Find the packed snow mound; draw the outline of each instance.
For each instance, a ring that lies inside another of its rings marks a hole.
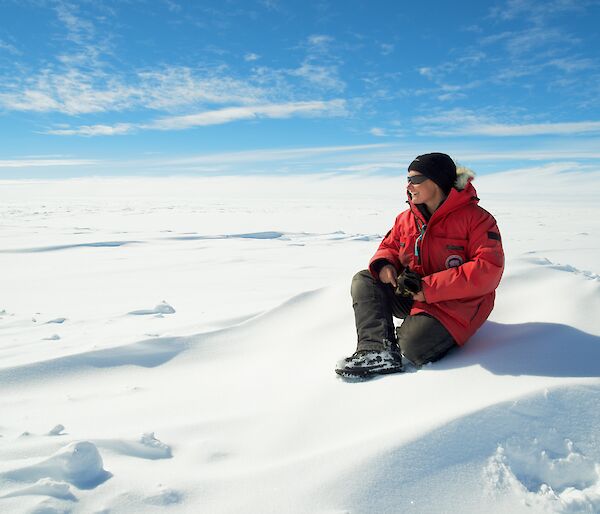
[[[63,432],[65,429],[65,428],[62,424],[58,424],[49,431],[47,435],[54,436],[64,435]]]
[[[54,480],[47,478],[42,478],[32,485],[4,495],[5,498],[30,495],[39,495],[52,497],[64,500],[77,501],[76,497],[72,492],[68,483]]]
[[[103,469],[103,462],[97,448],[93,443],[85,441],[71,443],[62,448],[50,457],[42,462],[3,473],[1,476],[13,480],[29,482],[47,478],[51,480],[68,482],[80,489],[92,489],[104,482],[112,475]]]
[[[172,314],[176,312],[174,308],[170,305],[167,302],[163,301],[152,309],[145,309],[132,311],[127,314],[132,315],[142,315],[163,314]]]

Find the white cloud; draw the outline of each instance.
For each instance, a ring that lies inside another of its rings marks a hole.
[[[265,7],[270,10],[278,10],[280,9],[279,0],[260,0],[260,3]]]
[[[346,88],[346,84],[339,76],[337,65],[325,65],[313,64],[307,61],[306,61],[298,68],[288,71],[288,74],[292,76],[299,77],[321,88],[333,91],[340,92]]]
[[[128,134],[137,130],[183,130],[195,127],[224,124],[242,120],[266,118],[276,119],[287,118],[294,116],[308,116],[312,117],[325,116],[341,116],[346,114],[345,100],[331,100],[327,101],[295,102],[280,104],[269,104],[250,106],[230,107],[185,115],[160,118],[147,123],[121,123],[114,125],[104,125],[82,126],[75,128],[61,128],[49,130],[45,133],[56,135],[107,136]]]
[[[386,162],[366,163],[336,168],[335,171],[363,172],[374,172],[387,169],[405,170],[405,165],[400,161],[395,162]]]
[[[43,71],[38,77],[27,79],[21,84],[17,83],[11,85],[7,92],[0,93],[0,104],[9,110],[49,112],[53,111],[73,115],[114,110],[121,110],[129,107],[137,95],[136,89],[118,81],[107,77],[103,77],[97,72],[85,73],[72,68],[65,73],[58,73],[48,69]],[[99,85],[100,80],[105,83]]]
[[[268,95],[268,91],[227,76],[219,70],[206,70],[196,71],[186,67],[166,67],[158,70],[138,72],[129,77],[107,74],[100,70],[82,71],[76,68],[70,68],[66,71],[50,69],[43,70],[36,78],[29,78],[9,84],[6,91],[0,93],[0,105],[9,110],[23,111],[56,112],[73,115],[102,112],[118,112],[142,107],[147,109],[168,110],[185,106],[204,104],[224,104],[229,103],[250,104],[265,100]]]
[[[22,55],[22,52],[19,50],[13,45],[1,39],[0,40],[0,50],[4,50],[14,55]]]
[[[485,116],[479,116],[467,111],[458,109],[435,115],[418,117],[413,121],[421,127],[420,135],[450,136],[465,135],[498,137],[519,136],[558,135],[568,135],[592,133],[600,133],[600,121],[559,122],[549,123],[498,123]]]
[[[109,43],[114,40],[108,32],[108,17],[99,16],[83,18],[83,6],[64,0],[55,0],[52,8],[63,27],[63,52],[34,72],[16,67],[13,76],[0,76],[0,108],[11,111],[60,113],[71,116],[99,113],[112,113],[152,110],[163,113],[162,121],[151,122],[150,126],[122,123],[116,125],[87,123],[78,127],[54,127],[48,132],[54,134],[108,135],[129,133],[137,129],[157,128],[166,124],[196,123],[213,124],[260,116],[276,117],[275,111],[251,111],[256,106],[279,104],[298,104],[299,100],[321,99],[324,93],[342,93],[347,85],[340,77],[337,61],[328,54],[328,48],[334,40],[330,35],[312,34],[305,39],[302,45],[307,54],[301,64],[294,68],[272,69],[264,67],[254,67],[249,77],[236,76],[226,65],[199,68],[186,66],[166,65],[156,68],[128,70],[118,67]],[[249,52],[243,56],[248,63],[261,59],[257,53]],[[193,118],[170,116],[182,112],[200,112]],[[180,4],[170,0],[163,0],[169,9],[179,10]],[[330,106],[326,110],[331,113],[333,104],[323,101]],[[337,104],[335,111],[346,112]],[[274,8],[278,2],[266,2]],[[2,47],[10,48],[2,42]]]
[[[94,39],[95,33],[95,28],[92,22],[78,17],[75,13],[77,6],[67,2],[59,0],[55,5],[55,10],[59,19],[65,26],[67,30],[67,38],[76,44],[83,45]]]
[[[537,23],[542,23],[544,19],[555,14],[572,11],[583,11],[586,7],[595,3],[594,1],[580,0],[545,0],[543,3],[536,0],[507,0],[504,5],[493,7],[490,11],[491,18],[498,18],[502,20],[511,20],[515,18],[523,18],[530,19]]]
[[[15,168],[38,167],[61,166],[78,166],[93,165],[98,163],[98,161],[82,159],[34,159],[29,158],[25,159],[0,160],[0,168]]]
[[[180,13],[182,10],[182,6],[174,1],[172,0],[164,0],[165,3],[169,11],[176,13]]]
[[[457,92],[451,92],[447,93],[444,93],[437,96],[438,100],[443,101],[451,101],[464,98],[467,96],[466,94]]]
[[[369,130],[369,132],[370,134],[375,136],[378,137],[384,137],[387,135],[384,129],[378,127],[374,127]]]
[[[172,108],[202,104],[251,104],[266,100],[270,92],[263,88],[250,85],[248,82],[228,76],[225,69],[195,70],[189,67],[181,66],[171,66],[158,70],[138,72],[139,83],[137,89],[138,103],[149,108],[161,110],[168,110]]]
[[[477,33],[481,33],[484,31],[483,30],[480,26],[476,24],[474,24],[470,25],[461,27],[461,30],[468,32]]]
[[[555,58],[557,59],[552,59],[546,63],[546,66],[552,66],[569,73],[598,68],[598,64],[591,59],[587,58]]]
[[[506,49],[513,55],[521,55],[528,52],[537,52],[541,48],[554,43],[559,44],[564,47],[564,45],[573,45],[577,44],[579,40],[571,36],[556,28],[543,26],[539,27],[532,27],[520,32],[514,33],[506,41]]]
[[[314,49],[318,50],[321,49],[325,49],[334,40],[331,36],[325,35],[314,34],[309,36],[307,40],[309,45]]]
[[[472,111],[464,109],[457,108],[449,110],[438,111],[426,116],[418,116],[413,119],[414,124],[418,126],[460,126],[480,124],[490,123],[493,121],[490,117],[480,114],[476,114]]]
[[[345,113],[344,101],[340,100],[301,102],[252,106],[232,107],[188,115],[163,118],[146,125],[141,125],[142,128],[146,128],[162,130],[179,130],[193,127],[222,124],[240,120],[263,118],[288,118],[295,115],[329,115],[338,116]]]
[[[172,166],[213,163],[246,163],[251,162],[256,163],[273,162],[271,161],[300,160],[318,156],[339,154],[345,156],[352,154],[361,153],[384,148],[389,148],[389,144],[380,144],[311,147],[255,150],[225,153],[207,154],[197,156],[174,159],[167,159],[157,164],[159,166]]]
[[[600,132],[600,122],[592,121],[583,121],[581,122],[550,123],[511,125],[505,124],[495,124],[476,126],[469,128],[465,127],[469,134],[478,134],[492,136],[522,136],[545,135],[563,135],[572,134],[595,133]]]
[[[120,135],[130,133],[136,129],[135,125],[127,123],[121,123],[114,125],[102,125],[102,124],[87,126],[82,126],[75,129],[54,129],[46,131],[47,134],[58,135],[71,135],[94,136],[105,136]]]

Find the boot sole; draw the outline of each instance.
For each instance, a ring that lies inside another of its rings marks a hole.
[[[388,374],[399,373],[404,371],[403,367],[396,367],[394,368],[386,368],[382,369],[372,368],[365,368],[343,369],[336,369],[335,372],[339,375],[348,378],[367,378],[372,377],[378,375]]]

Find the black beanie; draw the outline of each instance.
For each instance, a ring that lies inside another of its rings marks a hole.
[[[457,178],[456,166],[452,159],[446,154],[437,152],[420,155],[409,165],[408,170],[417,171],[435,182],[447,196],[449,194]]]

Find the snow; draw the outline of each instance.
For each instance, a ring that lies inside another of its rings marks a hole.
[[[354,273],[362,269],[404,205],[404,177],[334,175],[80,179],[49,181],[0,181],[0,265],[3,273],[0,301],[0,512],[145,513],[149,512],[274,513],[432,513],[600,513],[600,258],[600,172],[571,163],[480,176],[474,181],[482,203],[498,220],[506,253],[506,269],[491,318],[465,347],[437,363],[365,382],[340,379],[333,371],[336,361],[353,352],[356,338],[348,287]]]

